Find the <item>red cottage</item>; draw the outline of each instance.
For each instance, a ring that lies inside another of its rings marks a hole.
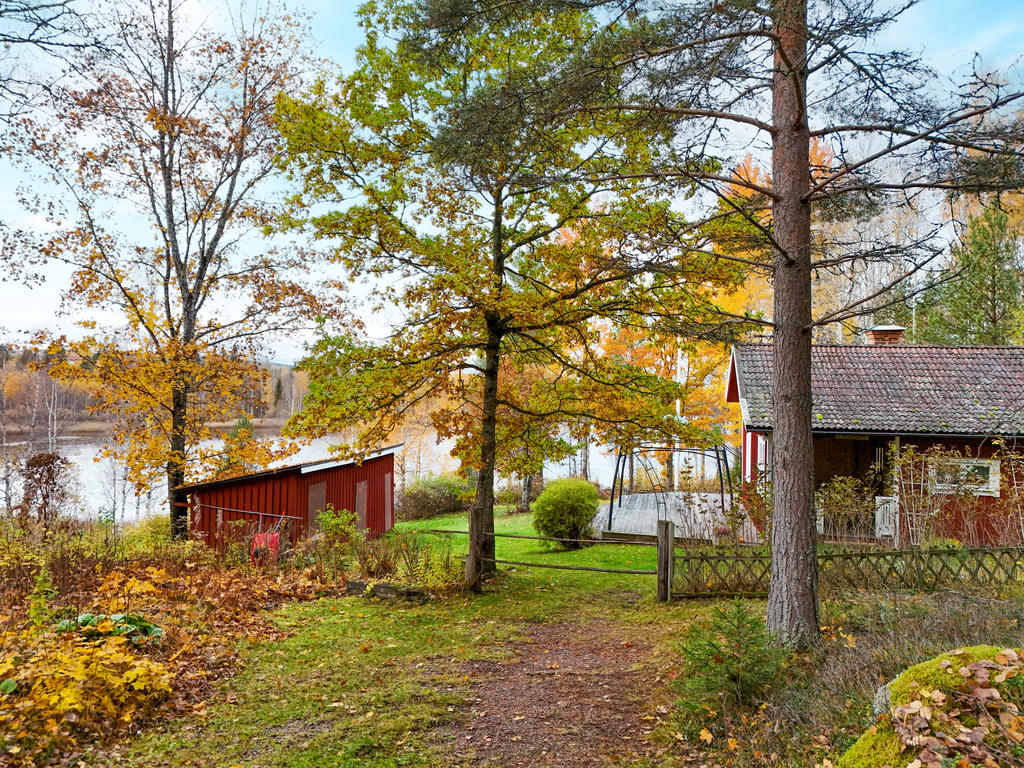
[[[1024,449],[1024,348],[911,346],[899,344],[903,327],[879,326],[868,331],[868,345],[813,345],[812,350],[812,387],[813,471],[816,487],[835,477],[859,477],[876,495],[874,524],[866,523],[863,537],[915,544],[918,530],[977,544],[1008,543],[1007,534],[1024,539],[1024,516],[1008,530],[1007,509],[1016,505],[1024,478],[998,454]],[[749,484],[772,477],[772,344],[746,344],[733,347],[725,398],[740,405],[742,417],[742,478]],[[892,446],[925,449],[937,446],[958,452],[963,458],[954,459],[955,482],[951,483],[948,469],[924,468],[914,489],[890,465]],[[911,495],[922,491],[938,499],[929,511]],[[819,532],[824,528],[819,512]]]
[[[338,510],[346,509],[357,514],[360,527],[374,538],[394,527],[394,451],[401,446],[390,446],[368,457],[360,463],[326,460],[283,467],[231,478],[187,485],[182,490],[188,495],[190,531],[210,544],[217,544],[219,528],[233,521],[244,521],[246,530],[253,532],[281,530],[294,542],[315,528],[317,514],[329,505]]]

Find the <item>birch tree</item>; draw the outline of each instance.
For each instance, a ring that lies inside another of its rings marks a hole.
[[[276,204],[268,182],[274,172],[279,137],[273,123],[274,103],[281,93],[296,89],[304,66],[301,25],[266,8],[235,16],[233,31],[223,34],[185,28],[181,4],[175,0],[155,0],[136,7],[108,7],[109,46],[76,57],[76,82],[53,90],[51,111],[21,120],[15,148],[38,181],[22,193],[26,207],[48,220],[52,235],[20,243],[18,267],[30,269],[48,261],[67,265],[73,274],[64,297],[65,310],[78,316],[88,335],[76,341],[53,340],[68,353],[54,375],[92,383],[98,396],[94,409],[116,416],[110,450],[119,454],[145,488],[159,467],[165,478],[175,536],[185,533],[186,511],[178,486],[217,467],[219,460],[209,424],[234,419],[248,382],[263,377],[256,360],[263,339],[334,315],[334,310],[319,301],[309,274],[313,255],[287,243],[253,240],[273,218]],[[266,442],[254,441],[249,459],[261,465],[273,457]]]

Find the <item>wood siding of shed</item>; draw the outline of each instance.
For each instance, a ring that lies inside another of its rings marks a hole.
[[[306,534],[310,485],[326,483],[325,501],[336,509],[355,511],[356,484],[367,482],[366,517],[366,532],[372,537],[379,536],[391,527],[393,511],[386,508],[393,498],[393,487],[386,489],[386,484],[393,484],[393,454],[366,459],[361,465],[348,464],[302,473],[299,468],[261,477],[237,478],[190,491],[190,529],[212,545],[219,540],[218,528],[232,521],[245,521],[237,524],[246,536],[258,530],[271,530],[281,521],[281,528],[293,542]],[[282,519],[282,515],[300,519]]]

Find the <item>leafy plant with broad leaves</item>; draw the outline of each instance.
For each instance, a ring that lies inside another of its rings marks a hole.
[[[133,613],[95,614],[84,613],[73,619],[66,619],[57,623],[54,629],[58,632],[77,632],[82,638],[97,639],[110,636],[124,636],[136,644],[143,644],[147,642],[158,642],[163,639],[165,633],[163,629],[140,615]]]

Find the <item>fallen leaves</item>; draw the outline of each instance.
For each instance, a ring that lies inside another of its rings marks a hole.
[[[1011,701],[1007,701],[995,686],[1024,675],[1024,662],[1015,649],[1003,649],[991,659],[983,659],[960,665],[956,673],[962,680],[951,693],[921,688],[914,699],[892,709],[893,728],[904,744],[915,749],[917,756],[907,768],[944,768],[948,766],[975,765],[997,768],[1007,764],[1004,757],[1024,744],[1024,720],[1017,705]],[[953,663],[946,659],[938,665],[947,672],[952,671]],[[954,656],[963,655],[963,650],[953,651]]]

